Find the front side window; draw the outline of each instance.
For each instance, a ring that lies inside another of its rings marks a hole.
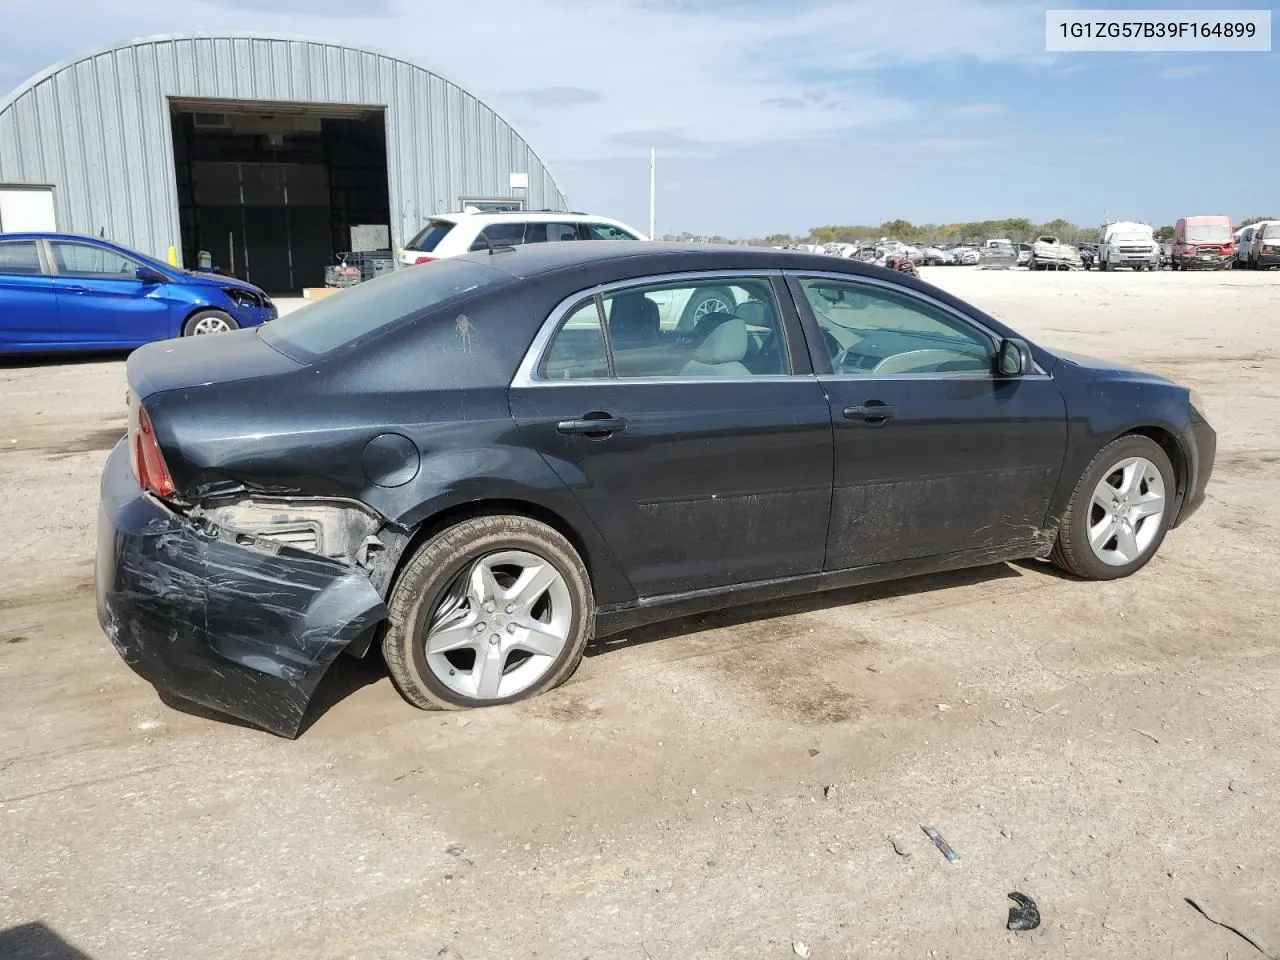
[[[578,225],[573,223],[541,222],[531,222],[526,225],[524,236],[524,243],[573,241],[578,239]]]
[[[638,240],[636,236],[621,228],[610,224],[589,222],[584,225],[586,229],[588,239],[599,240]]]
[[[484,227],[470,247],[470,251],[481,251],[489,249],[490,245],[497,248],[524,244],[525,223],[496,223]]]
[[[35,241],[0,241],[0,274],[9,275],[40,275],[42,271]]]
[[[51,242],[53,259],[58,275],[98,279],[135,280],[140,263],[106,248],[87,244],[60,242]]]
[[[823,278],[806,278],[799,281],[817,321],[835,375],[878,376],[929,374],[949,376],[992,376],[996,348],[992,338],[941,309],[901,292],[858,282]]]

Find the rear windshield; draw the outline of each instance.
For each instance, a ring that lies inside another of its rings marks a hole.
[[[1231,237],[1230,224],[1220,223],[1218,224],[1190,224],[1187,228],[1187,238],[1192,241],[1203,242],[1227,242]]]
[[[1261,236],[1265,239],[1275,239],[1280,238],[1280,223],[1269,224],[1262,228]]]
[[[454,226],[453,222],[441,220],[431,220],[422,231],[406,244],[405,249],[422,252],[433,252],[440,241]]]
[[[318,301],[262,326],[259,333],[266,342],[288,356],[305,361],[355,343],[362,338],[382,331],[403,320],[428,314],[432,308],[476,294],[510,280],[509,274],[465,260],[445,259],[428,264],[402,269]]]

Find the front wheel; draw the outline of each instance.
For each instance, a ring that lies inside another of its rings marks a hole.
[[[418,548],[399,577],[389,599],[390,616],[381,647],[393,682],[406,701],[421,709],[455,709],[503,704],[530,697],[559,685],[577,669],[594,624],[594,602],[590,579],[581,558],[565,538],[549,526],[520,515],[494,515],[465,520],[438,533]]]
[[[197,336],[227,332],[239,329],[238,323],[228,314],[219,310],[203,310],[190,317],[184,326],[183,336]]]
[[[1133,435],[1114,441],[1098,453],[1085,470],[1062,517],[1057,542],[1050,559],[1060,568],[1088,580],[1109,580],[1128,576],[1146,565],[1158,549],[1172,520],[1177,483],[1171,462],[1162,448],[1148,437]]]

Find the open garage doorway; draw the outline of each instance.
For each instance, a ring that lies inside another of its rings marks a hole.
[[[383,108],[347,105],[172,99],[171,110],[183,263],[190,269],[212,270],[245,279],[278,296],[324,285],[325,270],[340,254],[352,252],[391,257],[390,219],[385,120]]]

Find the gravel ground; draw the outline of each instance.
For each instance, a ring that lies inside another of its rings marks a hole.
[[[342,663],[325,682],[325,711],[296,743],[166,704],[125,666],[97,628],[91,591],[96,482],[108,448],[125,428],[120,360],[1,365],[0,476],[0,932],[0,957],[224,958],[789,958],[805,943],[814,957],[1250,958],[1255,948],[1193,910],[1184,897],[1280,951],[1280,774],[1277,525],[1280,520],[1280,273],[1039,274],[934,268],[925,275],[1046,344],[1140,365],[1200,389],[1221,442],[1208,502],[1139,576],[1111,584],[1072,582],[1040,564],[1001,565],[750,608],[648,628],[595,648],[569,684],[532,702],[462,716],[419,713],[400,701],[379,663]],[[1045,920],[1035,933],[1006,932],[1007,892],[1034,896]],[[920,830],[935,825],[960,856],[949,865]]]

